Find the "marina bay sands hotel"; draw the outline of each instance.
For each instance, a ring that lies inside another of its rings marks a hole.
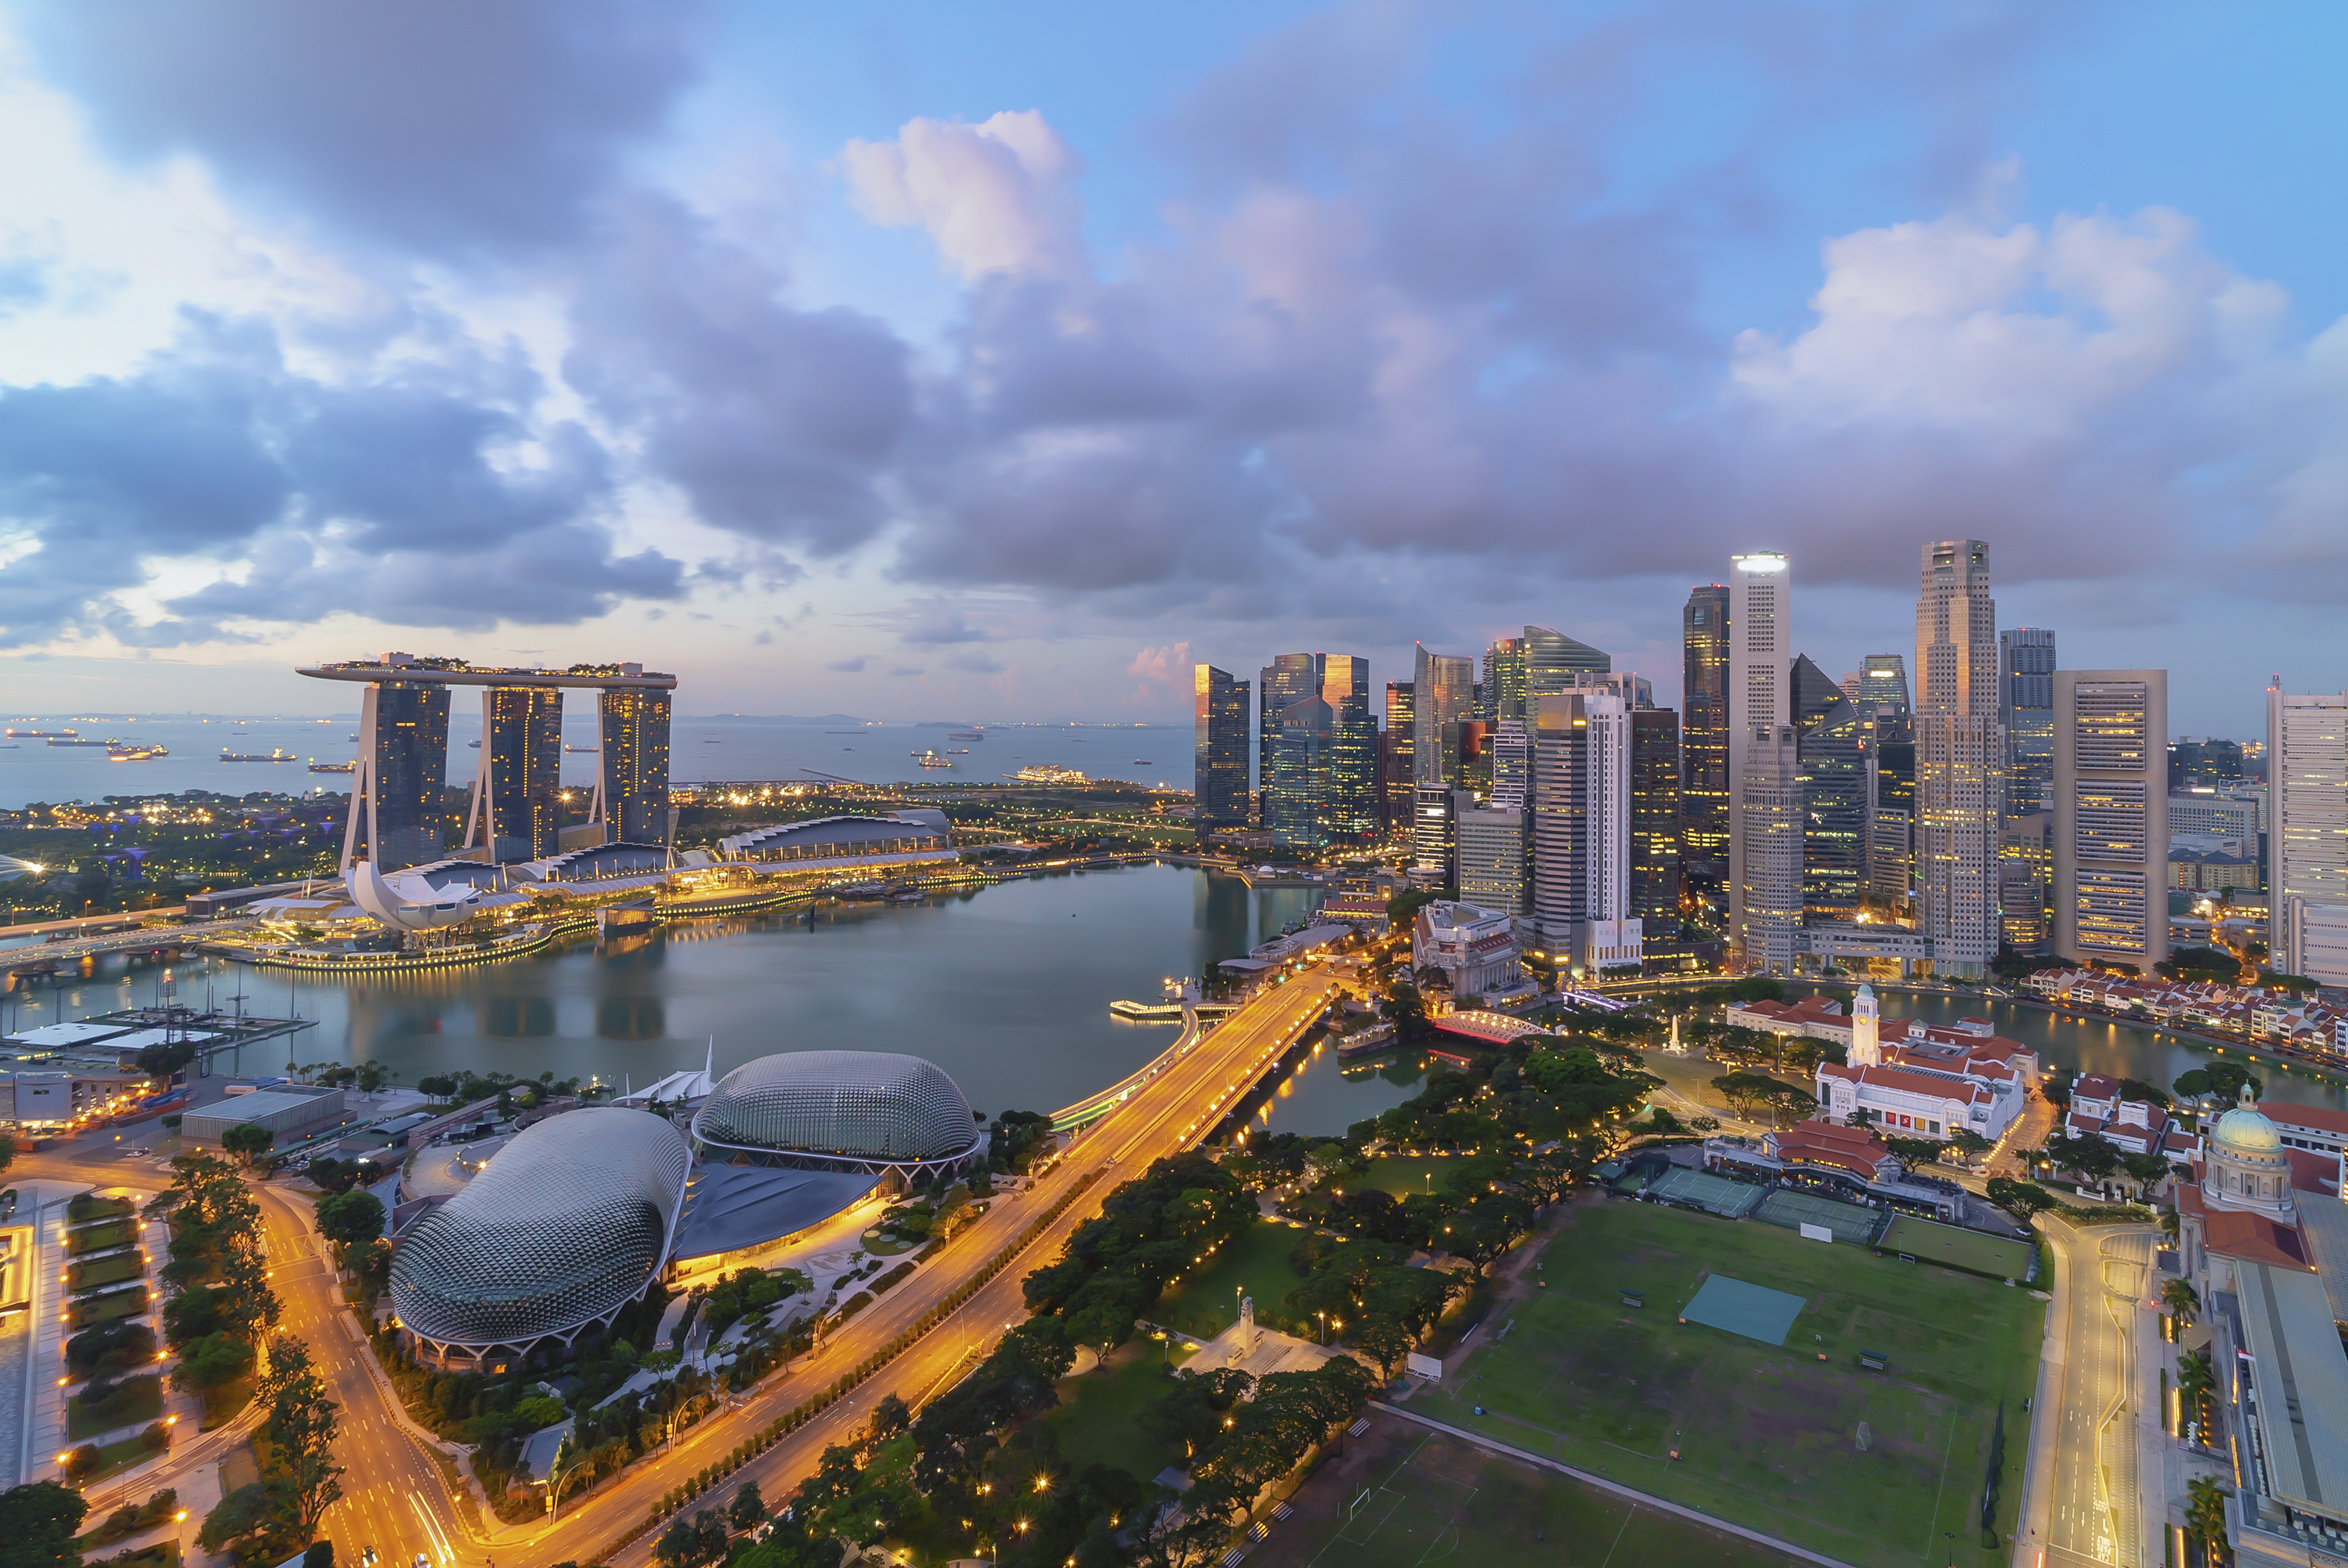
[[[364,857],[387,872],[443,858],[447,825],[444,801],[452,688],[481,688],[481,750],[467,812],[461,854],[504,864],[539,859],[569,849],[615,842],[664,845],[668,843],[671,702],[677,678],[632,663],[574,665],[563,670],[478,667],[463,661],[387,652],[379,658],[299,669],[308,678],[364,683],[358,745],[342,866]],[[595,787],[586,825],[561,827],[563,692],[573,687],[596,691],[600,727]]]

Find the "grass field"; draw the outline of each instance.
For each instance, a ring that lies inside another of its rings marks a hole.
[[[2024,1279],[2031,1264],[2034,1250],[2029,1243],[1992,1236],[1903,1214],[1895,1218],[1879,1244],[1881,1250],[1893,1254],[1907,1254],[1921,1261],[1944,1263],[2002,1278]]]
[[[1280,1315],[1280,1302],[1303,1282],[1287,1260],[1305,1234],[1289,1225],[1261,1219],[1172,1288],[1141,1315],[1152,1321],[1204,1338],[1210,1338],[1236,1322],[1240,1287],[1254,1299],[1258,1321],[1269,1323]]]
[[[1080,1378],[1063,1380],[1058,1388],[1063,1403],[1043,1419],[1056,1430],[1061,1453],[1075,1466],[1101,1462],[1121,1467],[1145,1481],[1181,1457],[1140,1430],[1135,1419],[1142,1409],[1164,1396],[1172,1385],[1165,1368],[1169,1362],[1163,1343],[1144,1337],[1119,1348],[1103,1367]]]
[[[2033,1391],[2045,1307],[2024,1291],[1971,1276],[1910,1266],[1856,1246],[1820,1245],[1773,1225],[1730,1222],[1661,1206],[1616,1202],[1581,1205],[1547,1247],[1544,1291],[1510,1309],[1444,1384],[1415,1397],[1413,1409],[1860,1565],[1990,1564],[2006,1554],[1983,1549],[1977,1522],[1996,1409],[2004,1401],[2005,1440],[1998,1530],[2010,1533],[2028,1436],[2021,1402]],[[1806,1298],[1782,1348],[1674,1319],[1710,1272]],[[1883,1373],[1858,1368],[1861,1350],[1889,1357]],[[1622,1289],[1644,1292],[1643,1310],[1621,1305]]]
[[[86,1393],[74,1395],[68,1399],[68,1436],[77,1442],[102,1431],[153,1421],[161,1415],[161,1380],[160,1375],[149,1375],[115,1384],[114,1393],[102,1408],[92,1408]]]
[[[1440,1563],[1486,1568],[1774,1568],[1795,1560],[1560,1476],[1389,1418],[1381,1424],[1396,1429],[1392,1442],[1344,1473],[1318,1476],[1291,1501],[1296,1513],[1248,1558],[1251,1568],[1407,1568]]]
[[[72,1265],[67,1271],[67,1285],[69,1289],[77,1292],[120,1283],[141,1276],[145,1270],[144,1260],[136,1253],[125,1253],[90,1262]]]
[[[124,1245],[136,1238],[136,1230],[129,1221],[117,1220],[68,1232],[67,1242],[67,1253],[77,1255]]]

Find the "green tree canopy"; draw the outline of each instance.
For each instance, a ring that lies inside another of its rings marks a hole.
[[[13,1568],[79,1568],[81,1558],[75,1539],[88,1509],[78,1491],[46,1480],[0,1491],[0,1553]]]

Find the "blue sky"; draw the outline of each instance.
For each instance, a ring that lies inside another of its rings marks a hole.
[[[512,658],[634,657],[685,675],[686,709],[990,717],[1178,715],[1193,657],[1244,672],[1289,647],[1366,652],[1377,679],[1406,676],[1411,641],[1463,653],[1527,620],[1570,630],[1676,691],[1678,602],[1740,548],[1785,548],[1796,558],[1795,642],[1831,671],[1910,643],[1917,551],[1934,537],[1989,539],[2003,621],[2054,626],[2066,665],[2170,667],[2176,730],[2251,733],[2270,671],[2298,690],[2348,686],[2348,212],[2332,193],[2348,141],[2331,81],[2348,26],[2336,8],[1841,5],[973,6],[568,4],[322,10],[290,0],[223,0],[202,15],[0,8],[0,137],[42,154],[0,172],[0,688],[15,709],[299,708],[291,663],[389,646]]]

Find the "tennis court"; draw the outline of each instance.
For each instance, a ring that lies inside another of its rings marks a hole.
[[[2034,1247],[2022,1241],[1998,1237],[1906,1214],[1897,1216],[1878,1244],[1879,1249],[1996,1277],[2021,1281],[2028,1278],[2034,1261]]]
[[[1781,1346],[1793,1323],[1807,1304],[1805,1298],[1715,1274],[1707,1277],[1694,1297],[1679,1314],[1684,1318],[1774,1346]]]
[[[1766,1195],[1766,1189],[1675,1165],[1651,1182],[1645,1190],[1661,1200],[1698,1207],[1726,1218],[1744,1218]]]
[[[1807,1225],[1829,1228],[1837,1244],[1863,1245],[1871,1238],[1881,1216],[1873,1209],[1790,1189],[1780,1189],[1769,1194],[1756,1212],[1755,1218],[1792,1230]]]

